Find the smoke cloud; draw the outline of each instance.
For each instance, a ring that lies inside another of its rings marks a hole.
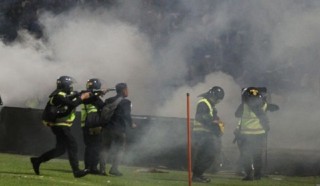
[[[271,120],[270,145],[277,148],[306,148],[313,149],[319,146],[319,140],[314,140],[317,136],[320,84],[319,68],[320,20],[320,3],[316,1],[279,1],[275,0],[265,1],[246,0],[236,1],[188,0],[159,3],[158,7],[149,10],[142,1],[128,1],[118,1],[117,6],[107,9],[100,8],[96,9],[79,7],[58,15],[47,13],[41,14],[40,20],[44,27],[45,39],[37,40],[24,31],[20,32],[19,40],[9,45],[1,43],[0,48],[2,71],[0,78],[0,90],[5,104],[9,106],[24,106],[27,100],[36,98],[40,100],[39,108],[42,108],[47,96],[55,87],[55,79],[62,75],[70,75],[77,80],[77,89],[83,89],[87,79],[94,77],[102,79],[107,87],[112,87],[119,82],[127,82],[129,86],[129,98],[133,101],[133,114],[181,117],[185,117],[185,96],[187,92],[191,93],[192,117],[196,107],[197,96],[216,85],[223,87],[226,93],[225,99],[217,106],[220,117],[226,124],[226,134],[223,139],[226,147],[231,145],[233,131],[237,123],[234,113],[240,101],[240,89],[249,86],[266,86],[271,94],[272,102],[279,104],[281,110],[269,115]],[[208,45],[213,48],[216,55],[209,55],[200,60],[194,60],[196,49]],[[190,75],[194,67],[203,66],[202,59],[210,59],[211,68],[196,69],[196,75]]]

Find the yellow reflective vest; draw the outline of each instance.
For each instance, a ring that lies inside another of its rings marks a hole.
[[[66,116],[61,118],[57,118],[56,122],[52,123],[51,122],[43,121],[43,124],[47,126],[62,126],[71,127],[76,117],[75,110],[77,109],[73,109],[71,113],[70,114]],[[68,95],[64,92],[59,92],[58,95],[65,97]],[[53,104],[53,97],[51,97],[49,101],[50,101],[50,104]]]
[[[241,118],[239,127],[240,129],[240,133],[243,134],[262,134],[266,133],[266,132],[261,123],[259,118],[256,115],[250,108],[247,104],[244,104],[243,113]],[[267,104],[265,103],[262,108],[264,112],[266,112]]]
[[[92,104],[82,104],[81,115],[81,127],[84,127],[85,125],[86,118],[89,113],[98,112],[98,109]]]
[[[197,131],[210,132],[210,130],[204,127],[204,125],[195,119],[193,125],[193,131]],[[211,120],[213,120],[213,108],[209,101],[205,98],[203,98],[199,100],[197,104],[199,104],[203,102],[206,104],[209,109]]]

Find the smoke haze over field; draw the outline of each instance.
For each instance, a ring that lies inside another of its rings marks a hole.
[[[37,98],[46,101],[48,95],[54,88],[56,78],[62,75],[70,75],[77,80],[77,89],[83,89],[87,79],[94,77],[102,79],[109,88],[120,82],[127,82],[129,86],[129,98],[133,101],[133,114],[185,117],[185,97],[187,91],[191,93],[193,117],[198,95],[208,90],[215,85],[225,88],[226,98],[217,106],[220,117],[227,123],[224,143],[230,145],[237,120],[233,115],[240,101],[240,88],[248,86],[266,86],[272,94],[272,101],[280,105],[280,111],[269,114],[271,122],[270,144],[274,147],[299,148],[308,148],[313,149],[319,147],[318,130],[320,104],[320,50],[320,2],[314,1],[271,0],[267,1],[245,0],[229,0],[223,1],[205,0],[161,1],[158,6],[150,11],[141,1],[124,0],[109,9],[91,9],[77,7],[67,12],[57,15],[46,12],[41,14],[40,20],[44,27],[45,38],[37,41],[24,31],[20,32],[20,39],[8,45],[1,43],[0,48],[2,71],[0,75],[0,90],[5,106],[24,106],[26,100]],[[213,68],[192,68],[201,66],[203,58],[194,61],[195,51],[205,45],[214,46],[216,55],[208,56]],[[227,43],[223,51],[221,47],[222,43]]]

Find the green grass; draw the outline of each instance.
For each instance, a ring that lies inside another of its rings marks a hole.
[[[34,174],[30,161],[28,156],[24,156],[8,154],[0,154],[0,185],[11,186],[21,185],[22,186],[36,186],[40,185],[53,186],[59,185],[68,186],[94,186],[98,185],[123,186],[184,186],[188,185],[187,172],[183,171],[164,170],[168,173],[152,173],[140,172],[141,168],[135,167],[127,167],[123,166],[119,169],[124,173],[123,177],[102,176],[90,175],[77,179],[72,176],[68,160],[55,159],[41,165],[40,170],[40,176]],[[194,186],[201,185],[238,186],[256,185],[263,186],[308,186],[320,184],[320,177],[300,177],[270,176],[259,181],[247,182],[241,181],[241,177],[235,175],[231,173],[222,172],[214,175],[207,174],[207,176],[212,178],[212,182],[208,184],[197,183],[193,183]]]

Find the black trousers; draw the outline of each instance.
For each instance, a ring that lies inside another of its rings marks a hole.
[[[99,163],[100,159],[100,155],[102,143],[102,133],[100,133],[94,134],[90,133],[90,129],[86,127],[83,127],[83,135],[85,147],[85,151],[84,158],[85,168],[88,169],[93,170],[97,170],[97,166]]]
[[[105,166],[107,161],[107,156],[109,156],[111,161],[112,166],[111,167],[112,170],[117,170],[121,160],[122,154],[124,150],[126,142],[126,134],[123,132],[110,129],[105,129],[102,135],[103,135],[102,149],[100,163],[100,168],[103,172],[105,170]],[[111,146],[112,148],[112,154],[111,151]]]
[[[77,154],[78,150],[76,141],[72,134],[71,135],[71,131],[70,127],[61,127],[55,126],[50,128],[56,137],[56,147],[46,152],[39,157],[38,158],[40,162],[45,162],[62,155],[67,151],[70,164],[73,171],[78,171],[79,169],[79,163]]]
[[[221,148],[221,138],[211,133],[207,132],[201,132],[197,131],[192,133],[192,142],[193,140],[192,146],[193,168],[193,176],[201,176],[208,169],[209,169],[215,160],[217,158],[220,156]]]
[[[262,159],[264,146],[265,138],[265,134],[259,134],[255,135],[243,135],[241,136],[242,144],[242,154],[243,166],[247,175],[251,175],[254,169],[254,176],[261,176],[261,172],[263,161]]]

